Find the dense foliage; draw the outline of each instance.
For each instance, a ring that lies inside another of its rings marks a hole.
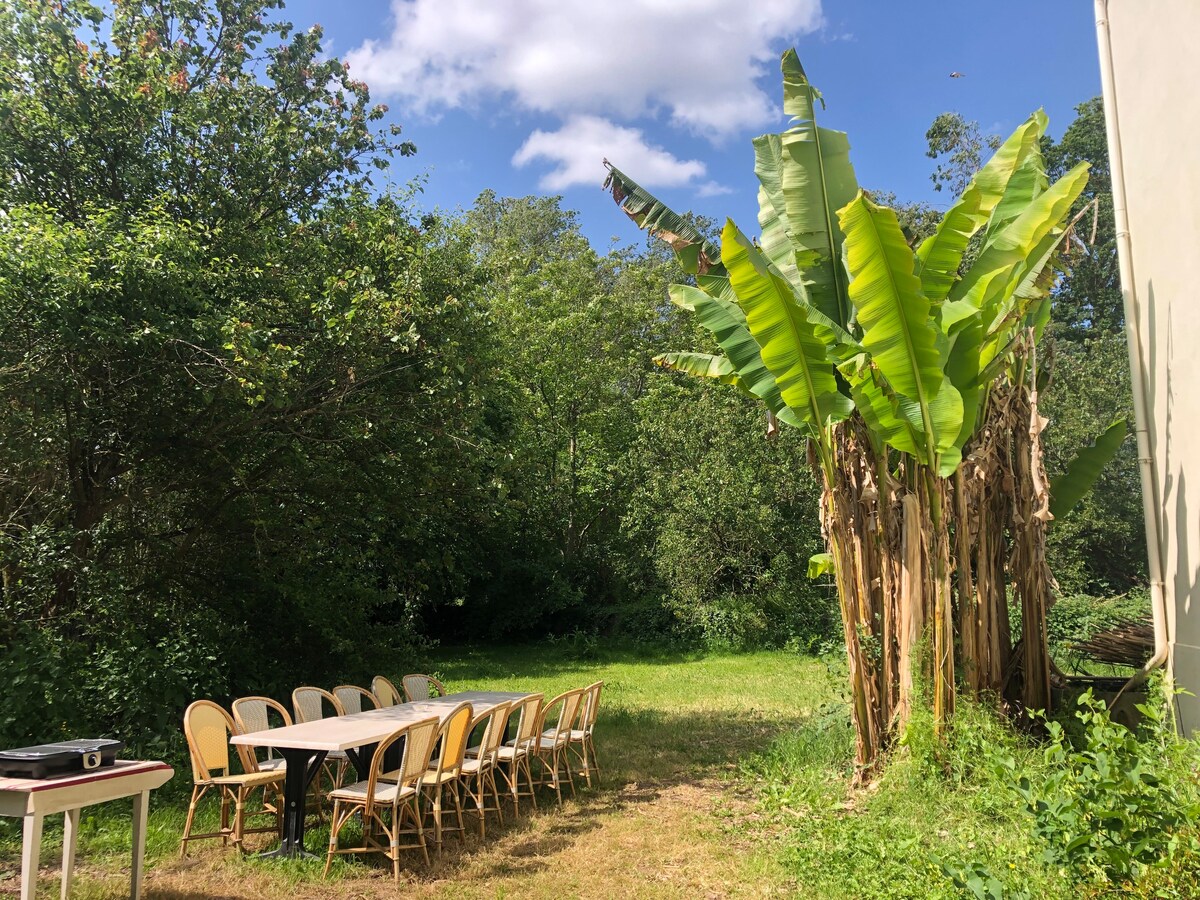
[[[715,352],[710,336],[666,302],[665,285],[683,276],[672,256],[652,246],[597,253],[556,198],[501,198],[488,191],[462,216],[427,215],[391,165],[416,151],[339,62],[323,53],[319,29],[297,32],[277,21],[278,0],[180,0],[108,3],[22,1],[0,5],[0,165],[10,174],[0,188],[0,676],[10,687],[0,718],[0,745],[89,732],[117,733],[153,752],[171,752],[181,708],[194,697],[287,692],[297,683],[351,681],[418,662],[424,641],[601,634],[728,647],[768,644],[815,648],[837,635],[836,601],[828,584],[807,580],[806,564],[821,542],[803,442],[787,430],[768,438],[768,421],[748,398],[656,369],[654,355],[680,345]],[[1056,293],[1058,361],[1051,397],[1066,454],[1112,419],[1111,373],[1124,371],[1100,119],[1095,102],[1046,154],[1057,174],[1084,158],[1097,163],[1101,237]],[[1073,592],[1124,588],[1140,579],[1136,480],[1130,455],[1052,536],[1060,581]],[[936,212],[909,206],[900,221],[915,236],[936,227]]]
[[[829,624],[827,589],[804,578],[804,562],[817,546],[811,485],[794,478],[803,450],[792,442],[766,443],[754,409],[653,370],[663,333],[682,328],[662,296],[673,263],[653,250],[593,251],[555,199],[483,197],[465,217],[423,215],[386,169],[413,151],[338,61],[323,54],[320,33],[274,24],[272,0],[0,4],[0,167],[14,175],[0,186],[0,562],[3,577],[0,676],[10,687],[0,718],[0,745],[81,733],[117,733],[151,752],[170,752],[183,706],[195,697],[287,692],[298,682],[332,683],[415,665],[423,640],[602,632],[729,645],[819,641]],[[711,405],[711,417],[692,415],[680,392]],[[700,476],[717,479],[700,504]]]

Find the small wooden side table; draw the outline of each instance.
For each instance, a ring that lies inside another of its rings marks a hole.
[[[89,771],[48,779],[28,779],[0,777],[0,815],[24,818],[20,900],[34,900],[35,895],[44,815],[64,812],[64,840],[61,897],[67,900],[74,866],[80,811],[82,807],[125,797],[133,797],[131,899],[138,900],[141,892],[149,795],[173,776],[174,770],[164,762],[117,760],[113,765]]]

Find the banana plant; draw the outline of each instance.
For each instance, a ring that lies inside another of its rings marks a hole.
[[[1028,348],[1041,335],[1072,205],[1087,183],[1086,163],[1049,184],[1040,150],[1047,117],[1036,111],[1004,142],[916,250],[909,246],[893,211],[876,203],[856,182],[846,134],[818,126],[815,111],[823,101],[791,49],[782,58],[784,110],[793,117],[788,130],[754,139],[761,237],[753,241],[728,220],[717,247],[610,163],[607,186],[634,222],[669,241],[696,283],[671,287],[671,301],[694,314],[713,335],[722,354],[669,353],[656,358],[663,367],[719,380],[762,400],[780,422],[799,428],[812,440],[824,484],[825,524],[831,552],[812,569],[834,572],[850,658],[860,763],[869,764],[885,745],[895,703],[905,708],[902,665],[887,659],[888,647],[912,645],[920,636],[884,634],[884,661],[878,664],[859,646],[862,635],[930,621],[935,629],[933,676],[943,712],[951,709],[954,676],[949,535],[970,535],[969,522],[948,523],[944,500],[998,384],[1025,384]],[[933,529],[904,537],[905,545],[890,547],[881,518],[891,514],[880,496],[901,474],[906,478],[903,529]],[[923,567],[929,568],[925,581],[901,584],[889,573]],[[957,589],[970,587],[970,561],[963,552]],[[928,612],[907,608],[927,594],[934,598]],[[871,518],[878,533],[848,533]],[[886,560],[863,559],[868,552],[891,554]],[[865,432],[865,448],[847,435]],[[881,597],[883,580],[893,594]]]

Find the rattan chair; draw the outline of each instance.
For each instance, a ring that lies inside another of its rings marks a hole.
[[[576,723],[570,732],[568,738],[568,753],[573,752],[581,766],[580,772],[586,779],[588,787],[592,787],[592,771],[595,770],[597,782],[599,782],[600,768],[596,759],[595,750],[592,736],[598,710],[600,696],[604,683],[600,680],[585,688]]]
[[[392,861],[394,879],[399,883],[400,871],[399,850],[420,848],[428,866],[429,858],[421,815],[418,806],[421,779],[427,769],[440,722],[435,716],[403,727],[378,744],[372,759],[368,779],[335,790],[329,794],[334,803],[327,860],[323,874],[327,877],[334,855],[341,854],[379,852]],[[364,839],[363,847],[343,848],[338,847],[338,836],[343,826],[357,815],[361,817]],[[397,770],[385,771],[385,758],[389,749],[402,738],[405,744]],[[414,843],[400,844],[400,837],[407,834],[415,835]],[[406,820],[412,823],[412,828],[403,829]]]
[[[431,686],[436,692],[437,696],[446,696],[449,692],[442,683],[432,676],[421,674],[411,674],[403,677],[402,684],[405,696],[407,702],[427,700],[431,698]]]
[[[562,801],[561,782],[564,773],[574,795],[575,788],[567,751],[570,733],[577,719],[584,692],[582,688],[560,694],[541,708],[534,740],[531,744],[531,755],[539,761],[539,777],[535,784],[553,786],[560,806]]]
[[[381,707],[393,706],[404,702],[401,693],[389,679],[381,675],[375,675],[372,681],[372,691]]]
[[[243,771],[240,775],[231,771],[228,737],[236,732],[236,724],[229,714],[213,701],[201,700],[191,704],[184,713],[183,726],[191,758],[194,785],[180,846],[180,857],[185,857],[189,841],[219,837],[225,845],[232,839],[234,845],[244,851],[244,836],[248,834],[278,832],[281,825],[283,771],[259,771],[251,748],[238,746],[238,755]],[[221,798],[220,828],[214,832],[197,835],[191,833],[198,803],[210,789],[217,789]],[[272,815],[276,821],[273,826],[247,829],[245,805],[251,794],[260,787],[263,791],[263,810],[249,815]],[[229,823],[229,809],[231,802],[235,809],[233,823]],[[276,794],[275,803],[271,802],[270,794]]]
[[[341,685],[333,688],[333,693],[341,706],[344,714],[353,714],[360,713],[365,709],[380,709],[380,703],[372,692],[360,687],[352,685]]]
[[[321,688],[312,686],[302,686],[295,689],[292,694],[292,700],[296,723],[315,721],[329,717],[326,712],[326,704],[331,709],[334,716],[341,716],[347,714],[338,698],[332,693]],[[335,789],[343,783],[350,760],[344,751],[335,750],[327,753],[322,768],[330,782],[331,789]]]
[[[429,802],[427,813],[432,817],[434,829],[434,840],[439,852],[442,848],[444,830],[454,830],[461,834],[464,830],[460,784],[465,749],[473,717],[473,711],[470,703],[464,702],[455,707],[443,721],[439,731],[440,749],[420,782]],[[457,828],[444,827],[442,802],[447,791],[451,796],[457,821]]]
[[[498,768],[505,782],[514,806],[514,815],[519,815],[519,797],[528,796],[536,810],[537,804],[533,778],[530,767],[531,746],[537,733],[540,709],[544,696],[541,692],[527,696],[510,710],[510,715],[519,712],[515,737],[501,745],[497,750],[497,760]],[[526,793],[520,790],[520,776],[523,771],[529,788]]]
[[[273,727],[271,723],[271,713],[276,714],[284,727],[294,724],[291,715],[283,705],[271,698],[263,696],[252,696],[236,699],[232,704],[232,715],[240,733],[245,734],[268,730]],[[259,771],[283,770],[287,764],[283,758],[274,756],[273,748],[267,747],[265,759],[256,759]]]
[[[473,732],[482,725],[483,731],[480,743],[462,763],[461,781],[470,800],[474,801],[480,824],[481,839],[486,837],[485,812],[496,811],[500,824],[504,824],[500,798],[495,779],[497,764],[497,751],[503,740],[511,707],[510,703],[500,703],[488,711],[480,714],[470,723],[469,734]],[[488,806],[487,794],[489,787],[495,802],[494,806]]]

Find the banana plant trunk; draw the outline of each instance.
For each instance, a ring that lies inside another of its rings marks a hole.
[[[856,415],[832,428],[832,468],[823,477],[822,521],[835,571],[848,662],[859,778],[868,780],[907,723],[916,704],[928,705],[939,735],[951,721],[959,690],[974,698],[1010,709],[1048,709],[1052,671],[1044,625],[1054,582],[1045,559],[1047,504],[1036,393],[1026,385],[1001,382],[988,394],[977,435],[968,446],[962,466],[949,478],[938,477],[930,468],[874,442],[866,424]],[[1009,593],[1020,612],[1020,637],[1014,648]]]

